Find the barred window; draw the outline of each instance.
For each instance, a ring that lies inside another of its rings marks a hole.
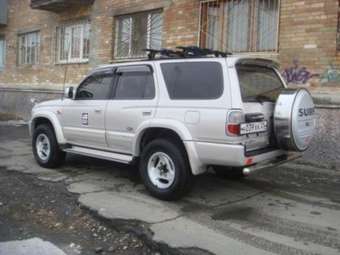
[[[233,52],[273,52],[277,51],[278,33],[279,0],[216,0],[214,1],[206,1],[201,3],[201,24],[200,43],[202,47]]]
[[[35,32],[25,33],[18,36],[19,41],[18,44],[18,64],[21,65],[31,65],[36,64],[39,62],[40,40],[40,33],[41,32],[37,31]]]
[[[145,48],[159,49],[161,48],[163,19],[161,11],[153,11],[149,12],[144,12],[128,15],[120,16],[116,18],[116,37],[115,58],[137,58],[144,57],[146,54],[144,50]]]
[[[90,43],[90,23],[87,21],[83,21],[78,23],[64,25],[57,28],[57,63],[80,63],[89,61]]]

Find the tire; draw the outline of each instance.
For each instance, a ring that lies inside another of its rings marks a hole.
[[[185,150],[181,144],[171,142],[165,139],[156,139],[149,143],[142,152],[139,165],[139,169],[142,180],[146,188],[151,195],[162,200],[171,201],[179,199],[188,193],[193,183],[193,178]],[[163,170],[163,177],[161,173]]]
[[[59,166],[63,163],[65,159],[66,153],[60,150],[59,146],[56,139],[53,128],[49,124],[44,124],[38,126],[34,131],[33,135],[32,144],[33,152],[35,159],[39,165],[45,168],[55,168]],[[43,149],[38,150],[38,143],[43,144]],[[48,153],[47,148],[50,148]]]
[[[242,179],[246,177],[247,176],[243,174],[243,168],[232,167],[220,166],[214,166],[213,168],[217,176],[228,179]]]

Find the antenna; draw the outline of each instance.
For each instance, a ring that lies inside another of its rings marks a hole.
[[[66,81],[68,70],[69,59],[70,47],[71,38],[69,38],[66,48],[67,57],[66,60],[64,70],[63,87],[62,96],[61,100],[64,100],[65,88]],[[66,36],[66,33],[64,33],[64,36]],[[58,43],[60,44],[60,40]],[[56,53],[59,54],[59,53],[60,52]],[[59,55],[58,58],[60,57]]]

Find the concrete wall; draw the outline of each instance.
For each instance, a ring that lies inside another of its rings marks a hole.
[[[19,89],[21,90],[13,89],[8,89],[0,88],[0,114],[6,115],[6,118],[15,119],[20,119],[26,121],[30,120],[31,114],[31,110],[34,105],[34,103],[60,98],[62,94],[58,91],[49,90]]]

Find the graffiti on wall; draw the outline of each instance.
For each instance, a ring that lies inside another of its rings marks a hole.
[[[298,84],[306,84],[311,78],[320,76],[318,74],[314,74],[309,71],[308,70],[306,67],[302,66],[299,65],[299,62],[296,58],[294,61],[293,59],[293,64],[292,66],[285,69],[284,70],[282,74],[287,83]]]
[[[330,63],[328,67],[326,69],[320,76],[320,83],[322,84],[330,82],[340,82],[340,71],[337,70],[335,66],[331,63]]]

